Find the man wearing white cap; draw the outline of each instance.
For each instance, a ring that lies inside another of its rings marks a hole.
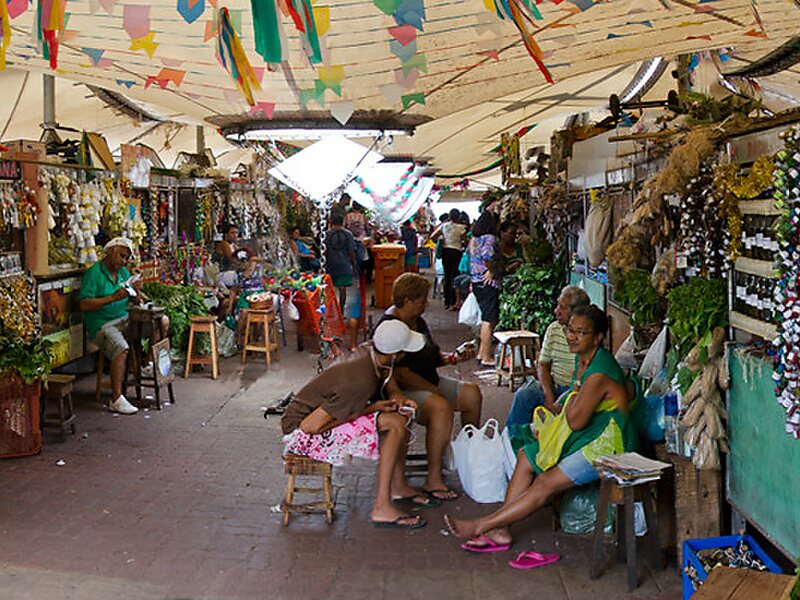
[[[79,298],[80,302],[79,307],[84,314],[84,324],[88,339],[93,341],[111,362],[110,367],[112,394],[113,399],[109,405],[110,411],[122,414],[134,414],[139,410],[124,397],[122,388],[129,346],[125,337],[128,326],[128,301],[138,303],[146,299],[140,290],[142,282],[138,281],[128,284],[132,274],[127,270],[127,265],[133,253],[133,243],[126,238],[118,237],[109,241],[104,248],[106,254],[102,261],[95,264],[84,273]],[[167,332],[168,320],[165,316],[162,325],[162,331]]]
[[[379,460],[376,495],[371,514],[371,522],[374,526],[399,529],[416,529],[427,524],[419,515],[411,515],[397,508],[392,502],[420,505],[426,500],[419,492],[406,483],[404,471],[408,440],[408,428],[417,404],[403,395],[393,378],[394,363],[406,352],[417,352],[425,345],[423,335],[410,330],[402,321],[387,321],[376,327],[371,346],[361,347],[354,358],[331,366],[297,392],[287,407],[281,421],[285,454],[301,455],[340,466],[352,456]]]

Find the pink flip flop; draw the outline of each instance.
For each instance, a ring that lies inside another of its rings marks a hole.
[[[461,549],[473,553],[493,553],[505,551],[510,548],[510,544],[500,544],[485,536],[481,535],[472,538],[460,546]]]
[[[526,551],[521,553],[513,560],[509,561],[509,566],[516,569],[525,570],[548,565],[557,562],[561,558],[559,554],[543,554],[533,551]]]

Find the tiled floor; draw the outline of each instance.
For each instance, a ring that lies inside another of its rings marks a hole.
[[[442,508],[423,510],[429,526],[411,533],[373,529],[368,522],[374,483],[374,465],[361,463],[335,470],[336,520],[329,528],[320,516],[295,516],[287,529],[274,509],[282,497],[285,482],[280,455],[280,431],[278,419],[263,420],[261,409],[314,376],[315,357],[295,350],[291,342],[270,370],[254,358],[243,367],[237,358],[223,360],[221,378],[214,382],[203,372],[175,382],[177,405],[117,418],[93,403],[91,376],[79,381],[77,434],[62,444],[48,434],[41,456],[0,460],[0,600],[44,599],[117,600],[191,599],[203,600],[368,598],[541,599],[584,598],[679,599],[680,577],[676,567],[655,574],[643,566],[640,572],[641,586],[628,595],[624,565],[614,565],[597,581],[588,580],[589,539],[553,533],[549,509],[516,528],[516,550],[531,548],[562,553],[559,564],[529,572],[513,571],[506,564],[512,553],[484,556],[466,555],[442,529]],[[443,347],[448,348],[468,337],[468,330],[433,300],[427,320]],[[511,397],[507,387],[497,388],[493,379],[485,385],[485,416],[505,417]],[[476,515],[488,509],[463,498],[447,507],[456,514]],[[475,377],[468,366],[460,366],[464,377]]]

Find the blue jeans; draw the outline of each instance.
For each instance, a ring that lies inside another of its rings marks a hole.
[[[531,423],[534,409],[538,406],[544,405],[544,394],[539,382],[534,379],[515,392],[511,408],[505,423],[506,427],[512,424],[527,424]],[[566,391],[570,389],[569,386],[560,386],[556,385],[554,391],[557,398]]]

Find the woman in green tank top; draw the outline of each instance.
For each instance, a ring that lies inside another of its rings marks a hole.
[[[489,515],[476,519],[456,519],[445,516],[445,522],[455,536],[469,539],[461,548],[476,552],[490,552],[508,548],[512,540],[510,526],[540,509],[554,496],[568,489],[598,479],[591,462],[602,454],[612,454],[635,450],[637,446],[636,432],[628,417],[629,404],[634,400],[634,387],[624,374],[615,359],[602,345],[608,326],[608,320],[604,312],[594,305],[574,309],[568,325],[567,340],[570,351],[576,354],[571,394],[567,402],[558,407],[565,412],[565,419],[570,431],[560,450],[558,463],[545,471],[536,464],[539,440],[533,439],[518,451],[516,468],[509,484],[503,506]]]

